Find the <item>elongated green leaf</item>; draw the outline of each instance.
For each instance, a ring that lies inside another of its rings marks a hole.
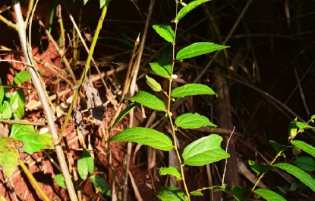
[[[156,192],[156,196],[163,201],[188,201],[188,199],[186,195],[181,191],[177,188],[173,186],[165,186],[167,187],[163,187]]]
[[[315,148],[312,146],[308,144],[303,141],[301,141],[295,140],[291,142],[294,146],[313,156],[314,158],[315,156]]]
[[[308,129],[312,129],[315,128],[303,122],[296,122],[296,126],[299,128]]]
[[[274,166],[286,171],[287,172],[292,175],[299,179],[300,181],[310,188],[315,192],[315,180],[308,174],[299,168],[290,164],[284,163],[277,163],[279,164],[275,164]]]
[[[4,92],[5,94],[4,90],[4,87],[2,86],[0,86],[0,105],[1,105],[4,98]],[[0,77],[0,85],[2,85],[2,81]]]
[[[187,129],[199,128],[204,126],[217,127],[216,125],[209,121],[209,120],[207,117],[200,115],[197,113],[194,114],[190,113],[186,113],[176,118],[175,123],[177,126],[182,128]]]
[[[256,172],[257,174],[258,175],[263,173],[267,171],[268,169],[268,165],[264,165],[254,162],[256,161],[248,160],[248,163],[252,170]]]
[[[147,92],[143,91],[140,91],[134,96],[126,99],[131,100],[132,100],[145,106],[146,107],[159,111],[164,111],[166,110],[166,106],[165,105],[160,99],[153,95]]]
[[[160,92],[162,89],[161,85],[154,79],[146,75],[146,82],[150,87],[153,91]]]
[[[205,85],[201,84],[187,84],[181,87],[178,87],[172,90],[171,95],[171,96],[175,98],[188,96],[197,95],[215,95],[216,93],[209,87]]]
[[[184,163],[191,166],[201,166],[210,163],[216,162],[229,157],[230,155],[223,150],[220,146],[221,146],[222,137],[216,134],[213,134],[206,137],[203,137],[193,142],[186,147],[183,152],[182,156],[184,160]]]
[[[178,52],[176,56],[176,60],[182,60],[198,56],[205,54],[208,54],[215,51],[220,50],[227,48],[228,48],[228,46],[224,46],[211,43],[207,42],[198,42],[200,43],[195,43],[188,46],[182,49]]]
[[[277,151],[285,150],[291,147],[292,146],[281,145],[276,142],[272,140],[270,140],[269,142],[270,146],[271,144],[273,148]]]
[[[237,201],[243,201],[247,200],[243,197],[244,190],[245,192],[244,188],[237,186],[233,185],[231,189],[232,193],[234,197]]]
[[[24,114],[24,110],[25,96],[23,90],[24,89],[19,89],[14,92],[13,92],[11,97],[10,100],[10,104],[13,111],[14,118],[16,119],[20,119],[22,118]]]
[[[196,0],[191,2],[180,10],[177,15],[177,20],[179,21],[181,19],[192,10],[203,3],[210,1],[212,0]]]
[[[162,133],[153,129],[140,127],[134,127],[122,131],[117,134],[110,139],[110,141],[131,142],[139,143],[142,144],[150,146],[154,148],[166,151],[169,151],[173,149],[172,141],[171,141],[169,137]]]
[[[99,191],[104,194],[110,197],[111,195],[111,191],[109,186],[106,181],[102,178],[97,176],[92,176],[91,175],[90,180]]]
[[[205,187],[191,192],[189,193],[193,196],[202,196],[205,195],[201,192],[204,190],[208,190],[212,189],[213,192],[224,191],[225,191],[226,187],[227,186],[214,186],[210,187]]]
[[[298,158],[294,161],[294,165],[295,164],[300,168],[306,171],[315,171],[315,162],[313,158],[305,156],[302,156]]]
[[[158,34],[167,41],[170,42],[172,42],[174,40],[174,36],[175,34],[171,27],[172,26],[166,25],[153,25],[153,27]]]
[[[176,180],[181,180],[181,172],[180,174],[179,170],[172,166],[168,166],[170,167],[161,167],[160,171],[159,172],[160,175],[172,175],[176,177]]]
[[[0,119],[10,119],[12,116],[12,109],[10,103],[8,101],[4,101],[2,105],[0,105]]]
[[[16,85],[23,83],[31,79],[31,77],[28,70],[23,70],[25,71],[21,71],[17,74],[15,76],[13,80],[13,83]]]
[[[262,197],[268,201],[285,201],[287,200],[283,198],[283,197],[276,193],[270,190],[261,188],[256,190],[255,189],[254,193]]]
[[[126,115],[134,108],[140,105],[141,104],[135,103],[133,104],[132,104],[126,108],[119,114],[111,128],[115,127],[119,121],[121,121],[125,116]]]
[[[64,178],[62,174],[58,174],[53,177],[55,181],[60,187],[65,188],[66,188],[66,186]]]
[[[157,74],[164,77],[169,77],[171,76],[172,68],[172,64],[168,61],[164,59],[161,59],[156,62],[150,63],[149,63],[152,70]]]

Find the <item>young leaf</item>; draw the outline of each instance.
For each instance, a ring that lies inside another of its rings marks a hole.
[[[228,46],[224,46],[211,43],[207,42],[198,42],[200,43],[195,43],[188,46],[180,50],[176,55],[176,60],[182,60],[198,56],[205,54],[208,54],[218,50],[220,50],[230,47]]]
[[[60,187],[65,188],[66,188],[66,186],[64,178],[62,174],[58,174],[53,177],[55,181]]]
[[[104,8],[103,7],[106,3],[107,0],[99,0],[100,2],[100,8]]]
[[[215,95],[216,93],[209,87],[205,85],[201,84],[187,84],[181,87],[178,87],[172,90],[171,95],[171,96],[175,98],[188,96],[197,95]]]
[[[313,172],[311,171],[315,171],[315,161],[310,157],[302,156],[298,158],[294,161],[295,166],[296,165],[303,170]]]
[[[256,161],[248,160],[248,163],[252,170],[257,173],[257,175],[261,174],[267,171],[268,169],[268,165],[264,165],[254,162]]]
[[[223,186],[213,186],[211,187],[205,187],[191,192],[189,193],[193,196],[201,196],[205,195],[201,192],[204,190],[208,190],[212,189],[214,191],[212,192],[225,191],[225,188],[227,187]]]
[[[91,175],[90,180],[99,191],[104,194],[110,197],[111,195],[111,191],[109,186],[106,181],[102,178],[97,176],[92,176]]]
[[[83,156],[82,156],[78,159],[77,164],[78,172],[80,176],[81,179],[84,180],[87,178],[88,174],[88,169],[87,162]]]
[[[23,143],[21,142],[5,136],[1,136],[0,134],[0,169],[2,169],[5,174],[6,174],[10,179],[13,174],[16,168],[16,167],[19,163],[20,158],[20,154],[22,151],[23,147]]]
[[[245,201],[245,200],[244,196],[243,198],[244,188],[237,186],[233,185],[231,188],[232,193],[234,197],[237,201]]]
[[[4,101],[2,105],[0,105],[0,119],[10,119],[12,116],[12,109],[10,103],[8,101]]]
[[[216,134],[213,134],[206,137],[203,137],[193,142],[187,146],[185,148],[182,155],[185,164],[192,166],[201,166],[210,163],[216,162],[229,157],[230,155],[223,150],[220,146],[221,145],[222,137]]]
[[[303,141],[301,141],[295,140],[291,142],[294,146],[313,156],[314,158],[315,156],[315,148],[312,146],[308,144]]]
[[[153,91],[160,92],[162,89],[160,84],[154,79],[146,75],[146,82],[150,87]]]
[[[296,126],[299,128],[306,129],[312,129],[315,128],[303,122],[296,122]]]
[[[122,111],[115,120],[115,121],[112,126],[111,128],[115,127],[119,121],[123,119],[131,110],[141,104],[135,103],[130,105]]]
[[[181,191],[177,188],[173,186],[166,186],[161,188],[156,192],[156,196],[163,201],[188,201],[188,199],[186,195]]]
[[[181,180],[181,174],[179,170],[172,166],[168,166],[170,167],[161,167],[160,171],[159,172],[160,175],[172,175],[176,177],[176,180]]]
[[[164,111],[166,110],[166,106],[165,105],[160,99],[153,95],[147,92],[143,91],[140,91],[134,96],[126,99],[131,100],[132,100],[145,106],[146,107],[159,111]]]
[[[142,144],[150,146],[154,148],[166,151],[169,151],[173,149],[172,141],[171,141],[169,137],[162,133],[153,129],[140,127],[134,127],[122,131],[117,134],[110,139],[110,141],[125,142],[133,142]]]
[[[172,64],[168,61],[164,59],[161,59],[156,62],[150,63],[149,63],[152,70],[157,74],[164,77],[170,77],[172,70]]]
[[[274,166],[286,171],[287,172],[290,174],[291,174],[297,178],[303,183],[310,188],[315,192],[315,180],[308,174],[299,168],[290,164],[284,163],[277,163],[279,164],[275,164]]]
[[[174,36],[175,34],[171,27],[172,26],[166,25],[153,25],[153,27],[158,34],[167,41],[170,42],[172,42],[174,40]]]
[[[256,190],[255,189],[254,193],[262,197],[268,201],[285,201],[287,200],[283,198],[283,197],[276,193],[270,190],[261,188]]]
[[[217,127],[216,125],[209,121],[209,120],[207,117],[200,115],[197,113],[194,114],[190,113],[186,113],[176,118],[175,123],[177,126],[185,129],[190,129],[199,128],[204,126]]]
[[[196,0],[191,2],[180,10],[177,15],[177,20],[179,21],[181,19],[192,10],[203,3],[210,1],[212,0]]]
[[[4,93],[4,87],[2,86],[0,86],[0,104],[1,106],[4,96],[5,91]],[[2,81],[0,77],[0,85],[2,85]]]
[[[10,99],[10,104],[13,111],[14,118],[17,119],[21,119],[24,114],[24,110],[25,96],[23,90],[24,89],[19,89],[15,91],[14,91]]]
[[[23,70],[25,71],[21,71],[17,74],[15,76],[13,80],[13,83],[16,85],[23,83],[31,79],[31,77],[28,70]]]

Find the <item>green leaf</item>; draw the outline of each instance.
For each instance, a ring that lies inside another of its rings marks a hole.
[[[31,154],[34,152],[38,152],[43,149],[52,149],[53,147],[52,138],[51,140],[51,135],[46,133],[44,134],[40,134],[36,131],[34,130],[33,126],[29,125],[27,125],[13,124],[12,127],[10,137],[23,142],[24,144],[23,151],[29,153],[27,154]]]
[[[156,192],[156,196],[163,201],[188,201],[188,199],[186,195],[181,191],[177,188],[173,186],[166,186],[161,188]]]
[[[198,56],[205,54],[208,54],[218,50],[221,50],[229,47],[230,46],[226,46],[218,45],[213,43],[205,42],[198,42],[200,43],[195,43],[181,49],[176,55],[176,60],[182,60]]]
[[[152,70],[157,74],[164,77],[169,77],[171,76],[172,68],[172,64],[168,61],[164,59],[161,59],[156,62],[150,63],[149,63]]]
[[[5,91],[4,93],[4,87],[2,86],[0,86],[0,104],[1,106],[4,96]],[[2,81],[0,77],[0,85],[2,85]]]
[[[120,121],[133,109],[139,105],[141,104],[135,103],[130,105],[122,111],[115,120],[115,121],[111,128],[115,127],[119,121]]]
[[[315,160],[314,162],[313,158],[305,156],[302,156],[298,158],[294,161],[295,166],[296,165],[303,170],[313,172],[311,171],[315,171]]]
[[[285,201],[287,200],[278,194],[270,190],[261,188],[256,190],[255,189],[254,193],[262,197],[268,201]]]
[[[288,131],[290,138],[294,138],[297,134],[297,130],[298,132],[296,122],[297,122],[297,118],[296,118],[290,122]]]
[[[97,176],[91,176],[90,179],[91,181],[98,190],[102,193],[110,197],[111,195],[111,191],[109,186],[106,181],[102,178]]]
[[[62,174],[58,174],[53,177],[56,183],[61,187],[66,188],[66,186],[64,178]]]
[[[164,103],[160,99],[153,95],[147,92],[143,91],[139,91],[135,96],[128,98],[127,99],[127,100],[131,100],[141,104],[145,106],[146,107],[159,111],[165,111],[166,109],[166,107]]]
[[[216,93],[209,87],[205,85],[201,84],[187,84],[181,87],[178,87],[172,90],[171,95],[171,96],[175,98],[188,96],[197,95],[215,95]]]
[[[181,19],[192,10],[203,3],[210,1],[212,0],[195,0],[197,1],[193,1],[191,2],[180,10],[177,15],[177,20],[179,21]]]
[[[185,164],[192,166],[201,166],[210,163],[216,162],[229,157],[230,155],[223,150],[220,146],[221,146],[222,137],[216,134],[213,134],[206,137],[203,137],[193,142],[187,146],[185,148],[182,155]]]
[[[207,117],[200,115],[197,113],[194,114],[190,113],[186,113],[176,118],[175,123],[177,126],[185,129],[190,129],[199,128],[204,126],[217,127],[216,125],[209,121],[209,120]]]
[[[162,89],[160,84],[154,79],[146,75],[146,82],[150,87],[153,91],[160,92]]]
[[[1,136],[0,134],[0,169],[2,169],[5,174],[6,174],[10,179],[13,174],[16,168],[19,163],[20,158],[20,154],[22,151],[23,147],[23,143],[14,139],[5,136]]]
[[[308,144],[303,141],[301,141],[295,140],[291,142],[294,146],[313,156],[314,158],[315,156],[315,148],[312,146]]]
[[[201,192],[204,190],[208,190],[212,189],[214,191],[212,192],[225,191],[226,187],[227,186],[213,186],[211,187],[206,187],[193,191],[192,191],[189,193],[193,196],[202,196],[205,195]]]
[[[314,191],[315,191],[315,180],[308,174],[299,168],[290,164],[284,163],[277,163],[279,164],[275,164],[274,166],[286,171],[287,172],[290,174],[291,174],[297,178],[303,183]]]
[[[14,91],[10,99],[10,104],[13,111],[14,118],[17,119],[21,119],[24,114],[24,110],[25,96],[23,90],[24,89],[19,89],[15,91]]]
[[[237,201],[243,201],[247,200],[243,197],[244,190],[245,192],[244,188],[237,186],[233,185],[231,188],[232,193],[234,197]]]
[[[17,74],[15,76],[13,80],[13,83],[16,85],[23,83],[31,79],[31,77],[28,70],[23,70],[25,71],[21,71]]]
[[[168,166],[170,167],[161,167],[160,171],[159,172],[160,175],[172,175],[176,177],[176,180],[181,180],[181,174],[179,170],[172,166]]]
[[[170,42],[172,42],[174,39],[175,34],[171,27],[172,26],[166,25],[153,25],[153,27],[158,34],[167,41]]]
[[[254,162],[256,161],[248,160],[248,163],[252,170],[257,173],[257,175],[261,174],[267,171],[269,167],[268,165],[264,165]]]
[[[10,103],[7,101],[3,101],[5,102],[1,105],[0,106],[0,119],[10,119],[12,116],[12,109]]]
[[[276,142],[272,140],[269,141],[270,146],[271,144],[272,146],[276,151],[280,151],[285,150],[289,148],[290,148],[290,146],[282,145],[281,145]]]
[[[83,149],[82,156],[81,155],[77,162],[78,172],[82,180],[85,180],[87,178],[88,174],[88,173],[93,174],[94,170],[94,163],[93,159],[90,154],[86,149]]]
[[[86,5],[86,3],[90,0],[82,0],[84,1],[84,5]]]
[[[296,122],[296,126],[301,129],[311,129],[315,128],[315,127],[313,127],[307,124],[308,123],[300,122]]]
[[[150,146],[154,148],[166,151],[169,151],[173,149],[173,147],[172,142],[169,137],[162,133],[153,129],[140,127],[134,127],[122,131],[117,134],[110,139],[110,141],[129,142],[133,142],[142,144]]]
[[[100,0],[100,8],[103,8],[106,3],[107,0]]]
[[[289,191],[296,191],[298,187],[298,184],[295,182],[293,182],[290,187]]]

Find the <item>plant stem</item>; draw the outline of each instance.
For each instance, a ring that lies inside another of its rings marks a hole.
[[[179,151],[177,147],[177,143],[176,132],[175,134],[176,129],[173,122],[171,115],[171,102],[172,98],[171,97],[172,83],[172,79],[173,71],[175,63],[175,54],[176,36],[178,23],[179,22],[175,21],[174,40],[172,43],[173,46],[172,51],[173,51],[172,56],[172,68],[169,80],[168,100],[167,113],[171,126],[172,131],[172,135],[174,143],[174,149],[176,153],[180,166],[181,178],[185,189],[186,195],[189,201],[190,201],[190,193],[189,193],[185,179],[183,165]],[[179,1],[176,1],[176,20],[177,18],[177,14]]]
[[[33,176],[33,175],[28,169],[25,165],[23,161],[21,159],[19,163],[19,164],[28,178],[34,186],[42,196],[45,201],[49,201],[50,200],[41,188],[34,177]]]

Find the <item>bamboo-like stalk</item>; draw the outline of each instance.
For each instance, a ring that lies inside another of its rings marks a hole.
[[[25,23],[22,14],[19,0],[12,0],[13,5],[15,14],[17,26],[17,31],[19,36],[25,59],[28,64],[28,70],[32,79],[34,85],[38,94],[40,100],[43,107],[44,113],[47,120],[50,131],[52,137],[52,141],[55,147],[59,163],[61,167],[62,171],[69,194],[72,201],[77,201],[77,197],[75,193],[74,187],[70,177],[68,169],[60,142],[58,134],[56,129],[52,111],[50,107],[49,102],[41,82],[36,71],[33,67],[32,61],[27,42],[26,34],[25,29]]]

